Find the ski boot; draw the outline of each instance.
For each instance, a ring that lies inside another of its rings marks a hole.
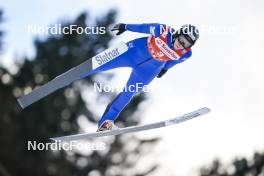
[[[101,125],[101,126],[98,127],[97,132],[111,130],[117,129],[118,128],[114,123],[114,122],[110,120],[108,120],[104,121]]]

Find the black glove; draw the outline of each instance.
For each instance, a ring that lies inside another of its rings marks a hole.
[[[126,24],[122,23],[119,23],[115,25],[111,30],[112,31],[119,31],[115,34],[118,35],[119,35],[126,31],[125,26],[126,28]]]
[[[168,70],[164,69],[163,68],[157,76],[157,78],[161,78]]]

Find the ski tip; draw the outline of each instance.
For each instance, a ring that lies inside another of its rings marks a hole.
[[[57,142],[61,142],[61,137],[54,137],[52,138],[48,138],[52,141]]]
[[[56,141],[54,142],[58,141],[54,138],[48,138],[52,141]]]
[[[26,108],[25,107],[22,102],[20,97],[18,100],[17,98],[17,101],[22,109]]]
[[[58,137],[54,137],[56,138],[49,138],[51,141],[56,142],[62,142],[62,140]]]
[[[207,107],[204,107],[199,110],[200,114],[205,114],[211,112],[211,109]]]

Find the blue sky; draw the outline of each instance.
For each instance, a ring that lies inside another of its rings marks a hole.
[[[8,1],[4,0],[0,5],[4,10],[6,22],[5,22],[4,26],[8,31],[5,37],[6,46],[5,50],[9,57],[14,53],[22,55],[34,56],[34,50],[32,41],[35,36],[27,31],[28,25],[33,25],[46,26],[66,20],[73,19],[81,12],[89,11],[91,16],[95,16],[104,12],[108,10],[112,6],[103,5],[103,3],[97,3],[96,6],[90,6],[91,2],[89,3],[83,0],[79,1],[73,5],[70,3],[64,3],[67,1],[35,1],[31,0],[26,3],[22,1]]]

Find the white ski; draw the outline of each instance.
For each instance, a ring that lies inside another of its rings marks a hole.
[[[20,105],[23,109],[32,104],[52,93],[59,89],[64,87],[75,81],[84,77],[91,71],[97,68],[114,59],[124,53],[128,50],[128,46],[123,42],[122,42],[116,46],[110,48],[89,59],[77,66],[58,76],[52,80],[43,85],[37,89],[34,90],[30,93],[21,97],[17,100]]]
[[[206,107],[200,109],[181,116],[179,116],[175,118],[163,121],[145,125],[138,126],[134,126],[122,128],[119,128],[114,130],[97,132],[92,133],[82,134],[73,135],[65,136],[50,138],[51,140],[64,142],[65,141],[83,140],[86,139],[97,137],[109,136],[122,134],[136,132],[142,131],[159,128],[177,124],[194,118],[200,116],[201,116],[210,112],[210,109]]]

